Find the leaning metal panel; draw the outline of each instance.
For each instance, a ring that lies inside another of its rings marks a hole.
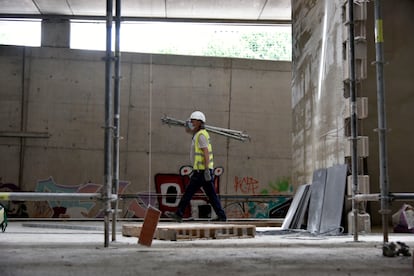
[[[324,168],[314,171],[313,176],[312,184],[310,188],[311,189],[311,193],[309,207],[308,217],[307,230],[312,233],[319,233],[323,203],[325,188],[326,183],[327,169]]]

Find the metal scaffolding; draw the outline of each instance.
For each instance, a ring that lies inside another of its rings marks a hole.
[[[354,24],[354,1],[350,0],[348,4],[349,22],[348,21],[349,50],[349,61],[350,83],[350,96],[351,118],[351,133],[352,149],[351,153],[352,159],[352,196],[354,197],[358,190],[358,156],[357,145],[358,141],[357,114],[357,110],[355,82],[356,77],[355,68],[355,47]],[[358,209],[356,205],[356,201],[352,199],[352,208],[354,220],[355,229],[357,229],[358,223]],[[356,230],[354,233],[354,241],[358,241],[358,231]]]
[[[112,194],[118,195],[119,185],[119,165],[120,155],[119,142],[121,138],[120,135],[120,82],[121,78],[120,59],[120,37],[121,15],[121,0],[116,0],[115,9],[115,49],[114,53],[115,57],[114,64],[114,116],[113,120],[114,124],[113,149],[113,175],[112,190]],[[113,202],[112,232],[112,241],[116,241],[116,225],[118,217],[118,200]]]
[[[119,146],[120,98],[120,35],[120,29],[121,15],[120,11],[121,5],[121,0],[116,0],[116,27],[115,56],[113,56],[112,47],[113,4],[113,0],[106,0],[106,44],[105,67],[105,98],[104,153],[104,185],[102,193],[61,193],[27,192],[0,192],[0,200],[17,201],[27,200],[34,201],[39,201],[55,199],[64,200],[84,200],[99,201],[103,204],[104,216],[104,246],[109,247],[109,238],[111,214],[112,214],[112,240],[116,240],[116,226],[117,216],[118,202],[119,172]],[[114,86],[112,83],[112,67],[115,66]]]
[[[368,194],[357,194],[353,192],[352,200],[354,207],[355,202],[366,201],[380,201],[381,206],[380,213],[382,217],[383,242],[384,244],[388,242],[390,210],[390,202],[393,201],[414,200],[414,193],[390,193],[390,187],[388,175],[388,168],[387,145],[386,135],[387,130],[385,106],[384,77],[384,54],[383,45],[384,41],[383,30],[382,7],[382,0],[375,0],[374,3],[375,29],[375,39],[376,61],[375,59],[376,71],[377,97],[378,121],[379,151],[380,190],[380,193]],[[357,215],[354,213],[355,237],[357,238],[358,220],[356,219]],[[351,0],[349,9],[350,15],[353,11],[353,1]],[[350,44],[353,45],[355,41],[350,38]],[[356,182],[353,182],[355,190]],[[350,70],[354,70],[352,67]]]
[[[112,241],[116,240],[116,228],[118,204],[119,170],[120,109],[120,35],[121,13],[121,0],[115,0],[115,49],[113,53],[112,48],[113,6],[114,0],[106,0],[106,45],[105,68],[105,98],[104,153],[104,185],[102,193],[58,193],[0,192],[0,200],[18,201],[23,200],[39,201],[55,199],[64,200],[84,200],[99,201],[103,204],[104,216],[104,246],[109,247],[109,238],[110,222],[112,217]],[[388,225],[391,201],[414,200],[414,193],[390,193],[388,174],[388,165],[386,133],[387,129],[385,111],[384,74],[384,65],[382,5],[382,0],[374,0],[375,18],[376,80],[377,90],[379,153],[380,193],[372,194],[357,194],[358,188],[358,182],[357,143],[358,137],[355,83],[354,23],[353,12],[354,0],[349,0],[349,54],[351,123],[352,155],[352,208],[354,215],[354,240],[358,241],[358,215],[356,204],[361,201],[380,201],[384,243],[388,242]],[[251,140],[245,132],[206,125],[206,129],[214,133],[242,141]],[[161,119],[163,123],[175,126],[185,126],[187,122],[166,116]],[[29,135],[30,134],[6,133],[6,136]],[[31,135],[45,137],[45,133],[36,133]],[[114,68],[114,77],[111,75]]]

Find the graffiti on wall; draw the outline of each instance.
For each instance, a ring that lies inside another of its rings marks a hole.
[[[267,186],[261,187],[260,182],[255,178],[250,176],[240,177],[234,177],[234,189],[236,194],[241,194],[240,198],[234,196],[230,199],[224,195],[221,197],[228,218],[284,218],[290,206],[292,199],[291,195],[283,195],[292,193],[292,189],[287,177],[279,179],[269,182]],[[180,198],[189,182],[192,169],[187,166],[182,166],[179,174],[165,174],[159,173],[155,175],[155,180],[157,199],[159,208],[162,213],[166,211],[175,211],[178,205]],[[209,205],[208,199],[201,190],[192,199],[191,203],[184,213],[184,217],[205,218],[214,217],[214,212]],[[215,179],[215,188],[218,195],[220,190],[220,177],[223,173],[223,168],[219,167],[214,169]]]
[[[34,202],[34,207],[32,217],[41,218],[99,218],[104,216],[100,202],[98,202],[87,200],[60,200],[53,199],[46,201],[38,201]],[[73,186],[64,185],[55,183],[55,182],[51,176],[50,178],[38,181],[34,192],[57,193],[100,193],[102,189],[103,185],[89,182],[84,184]],[[130,183],[125,181],[119,181],[119,193],[122,194]]]
[[[103,208],[99,202],[84,200],[56,200],[52,199],[43,201],[10,201],[4,200],[0,201],[7,211],[8,218],[26,218],[30,217],[35,218],[100,218],[104,216],[101,210]],[[57,184],[51,176],[50,178],[37,181],[35,192],[56,193],[100,193],[104,185],[90,182],[76,186],[72,186]],[[134,199],[130,200],[121,200],[121,207],[126,210],[121,216],[132,218],[144,218],[146,206],[151,205],[156,206],[156,202],[145,193],[138,193]],[[22,192],[20,188],[16,185],[11,183],[2,183],[0,180],[0,192]],[[119,194],[121,198],[127,188],[131,183],[127,181],[120,181],[119,186]]]
[[[19,201],[0,201],[0,203],[4,206],[7,211],[7,216],[10,218],[25,218],[29,217],[27,210],[27,206],[25,202]],[[0,182],[0,192],[21,192],[21,191],[19,187],[12,183],[4,183]]]
[[[229,218],[275,218],[284,217],[292,199],[289,195],[285,196],[280,194],[291,193],[292,189],[287,178],[284,178],[269,182],[266,186],[262,187],[257,179],[250,176],[245,177],[235,177],[234,186],[236,194],[241,194],[240,198],[227,199],[226,194],[222,196],[223,205]],[[159,173],[154,176],[156,193],[145,192],[128,195],[124,193],[126,189],[131,183],[127,181],[119,181],[119,208],[123,210],[119,217],[132,218],[144,218],[146,209],[149,205],[159,208],[162,213],[166,211],[173,211],[177,208],[180,198],[189,182],[192,169],[188,166],[182,166],[177,174],[167,174]],[[23,218],[27,217],[40,218],[100,218],[104,216],[100,201],[80,200],[60,200],[52,199],[43,201],[28,202],[22,201],[8,201],[0,202],[7,208],[9,217]],[[74,186],[57,184],[51,176],[50,178],[37,181],[35,192],[58,193],[100,193],[104,185],[90,182]],[[210,218],[215,216],[207,198],[201,189],[193,198],[184,215],[185,217]],[[13,184],[0,182],[0,192],[21,192],[19,188]],[[220,178],[223,173],[223,167],[216,167],[214,171],[216,192],[220,194]]]
[[[178,206],[181,196],[184,192],[186,187],[190,181],[190,177],[192,172],[192,166],[182,166],[179,171],[179,174],[165,174],[159,173],[155,175],[155,183],[159,208],[163,215],[167,211],[175,211]],[[214,212],[209,205],[209,200],[202,190],[199,190],[193,197],[190,204],[185,211],[183,217],[209,218],[214,217]],[[217,167],[213,169],[214,179],[214,187],[217,194],[220,192],[220,177],[223,173],[223,167]]]
[[[268,195],[284,193],[290,193],[293,191],[293,187],[291,186],[287,177],[283,177],[277,180],[269,182],[268,186],[260,189],[260,182],[252,176],[245,176],[243,177],[235,176],[234,181],[234,190],[236,194],[253,195],[261,194],[264,195]]]
[[[286,214],[292,200],[291,196],[284,194],[289,194],[293,192],[293,187],[291,186],[287,177],[283,177],[274,181],[269,182],[267,186],[261,187],[260,181],[251,176],[245,176],[243,177],[235,176],[234,181],[234,189],[235,193],[244,196],[239,199],[232,198],[231,200],[226,201],[226,212],[228,217],[239,218],[283,218]],[[270,197],[259,197],[264,196],[272,196]]]
[[[241,177],[235,176],[234,185],[234,189],[236,194],[240,192],[242,194],[248,194],[253,195],[257,194],[257,190],[258,190],[260,185],[258,180],[250,176]]]
[[[259,219],[266,218],[284,218],[286,215],[292,201],[292,197],[288,196],[277,196],[277,195],[271,198],[259,198],[252,196],[252,197],[236,199],[234,198],[230,200],[225,200],[225,209],[226,213],[229,218],[255,218]]]

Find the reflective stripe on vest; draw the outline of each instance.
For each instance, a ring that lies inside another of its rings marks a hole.
[[[203,170],[205,169],[204,158],[204,154],[201,148],[199,148],[199,137],[202,133],[206,138],[208,143],[209,161],[209,169],[213,169],[214,167],[213,156],[212,147],[210,142],[210,138],[208,132],[204,129],[202,129],[195,134],[194,153],[195,153],[194,160],[193,169],[196,170]]]

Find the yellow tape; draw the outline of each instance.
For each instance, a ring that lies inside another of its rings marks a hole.
[[[9,197],[10,193],[0,193],[0,200],[9,200]]]
[[[384,42],[383,35],[383,21],[381,19],[377,19],[379,20],[376,20],[375,37],[375,42],[378,43],[382,43]]]

